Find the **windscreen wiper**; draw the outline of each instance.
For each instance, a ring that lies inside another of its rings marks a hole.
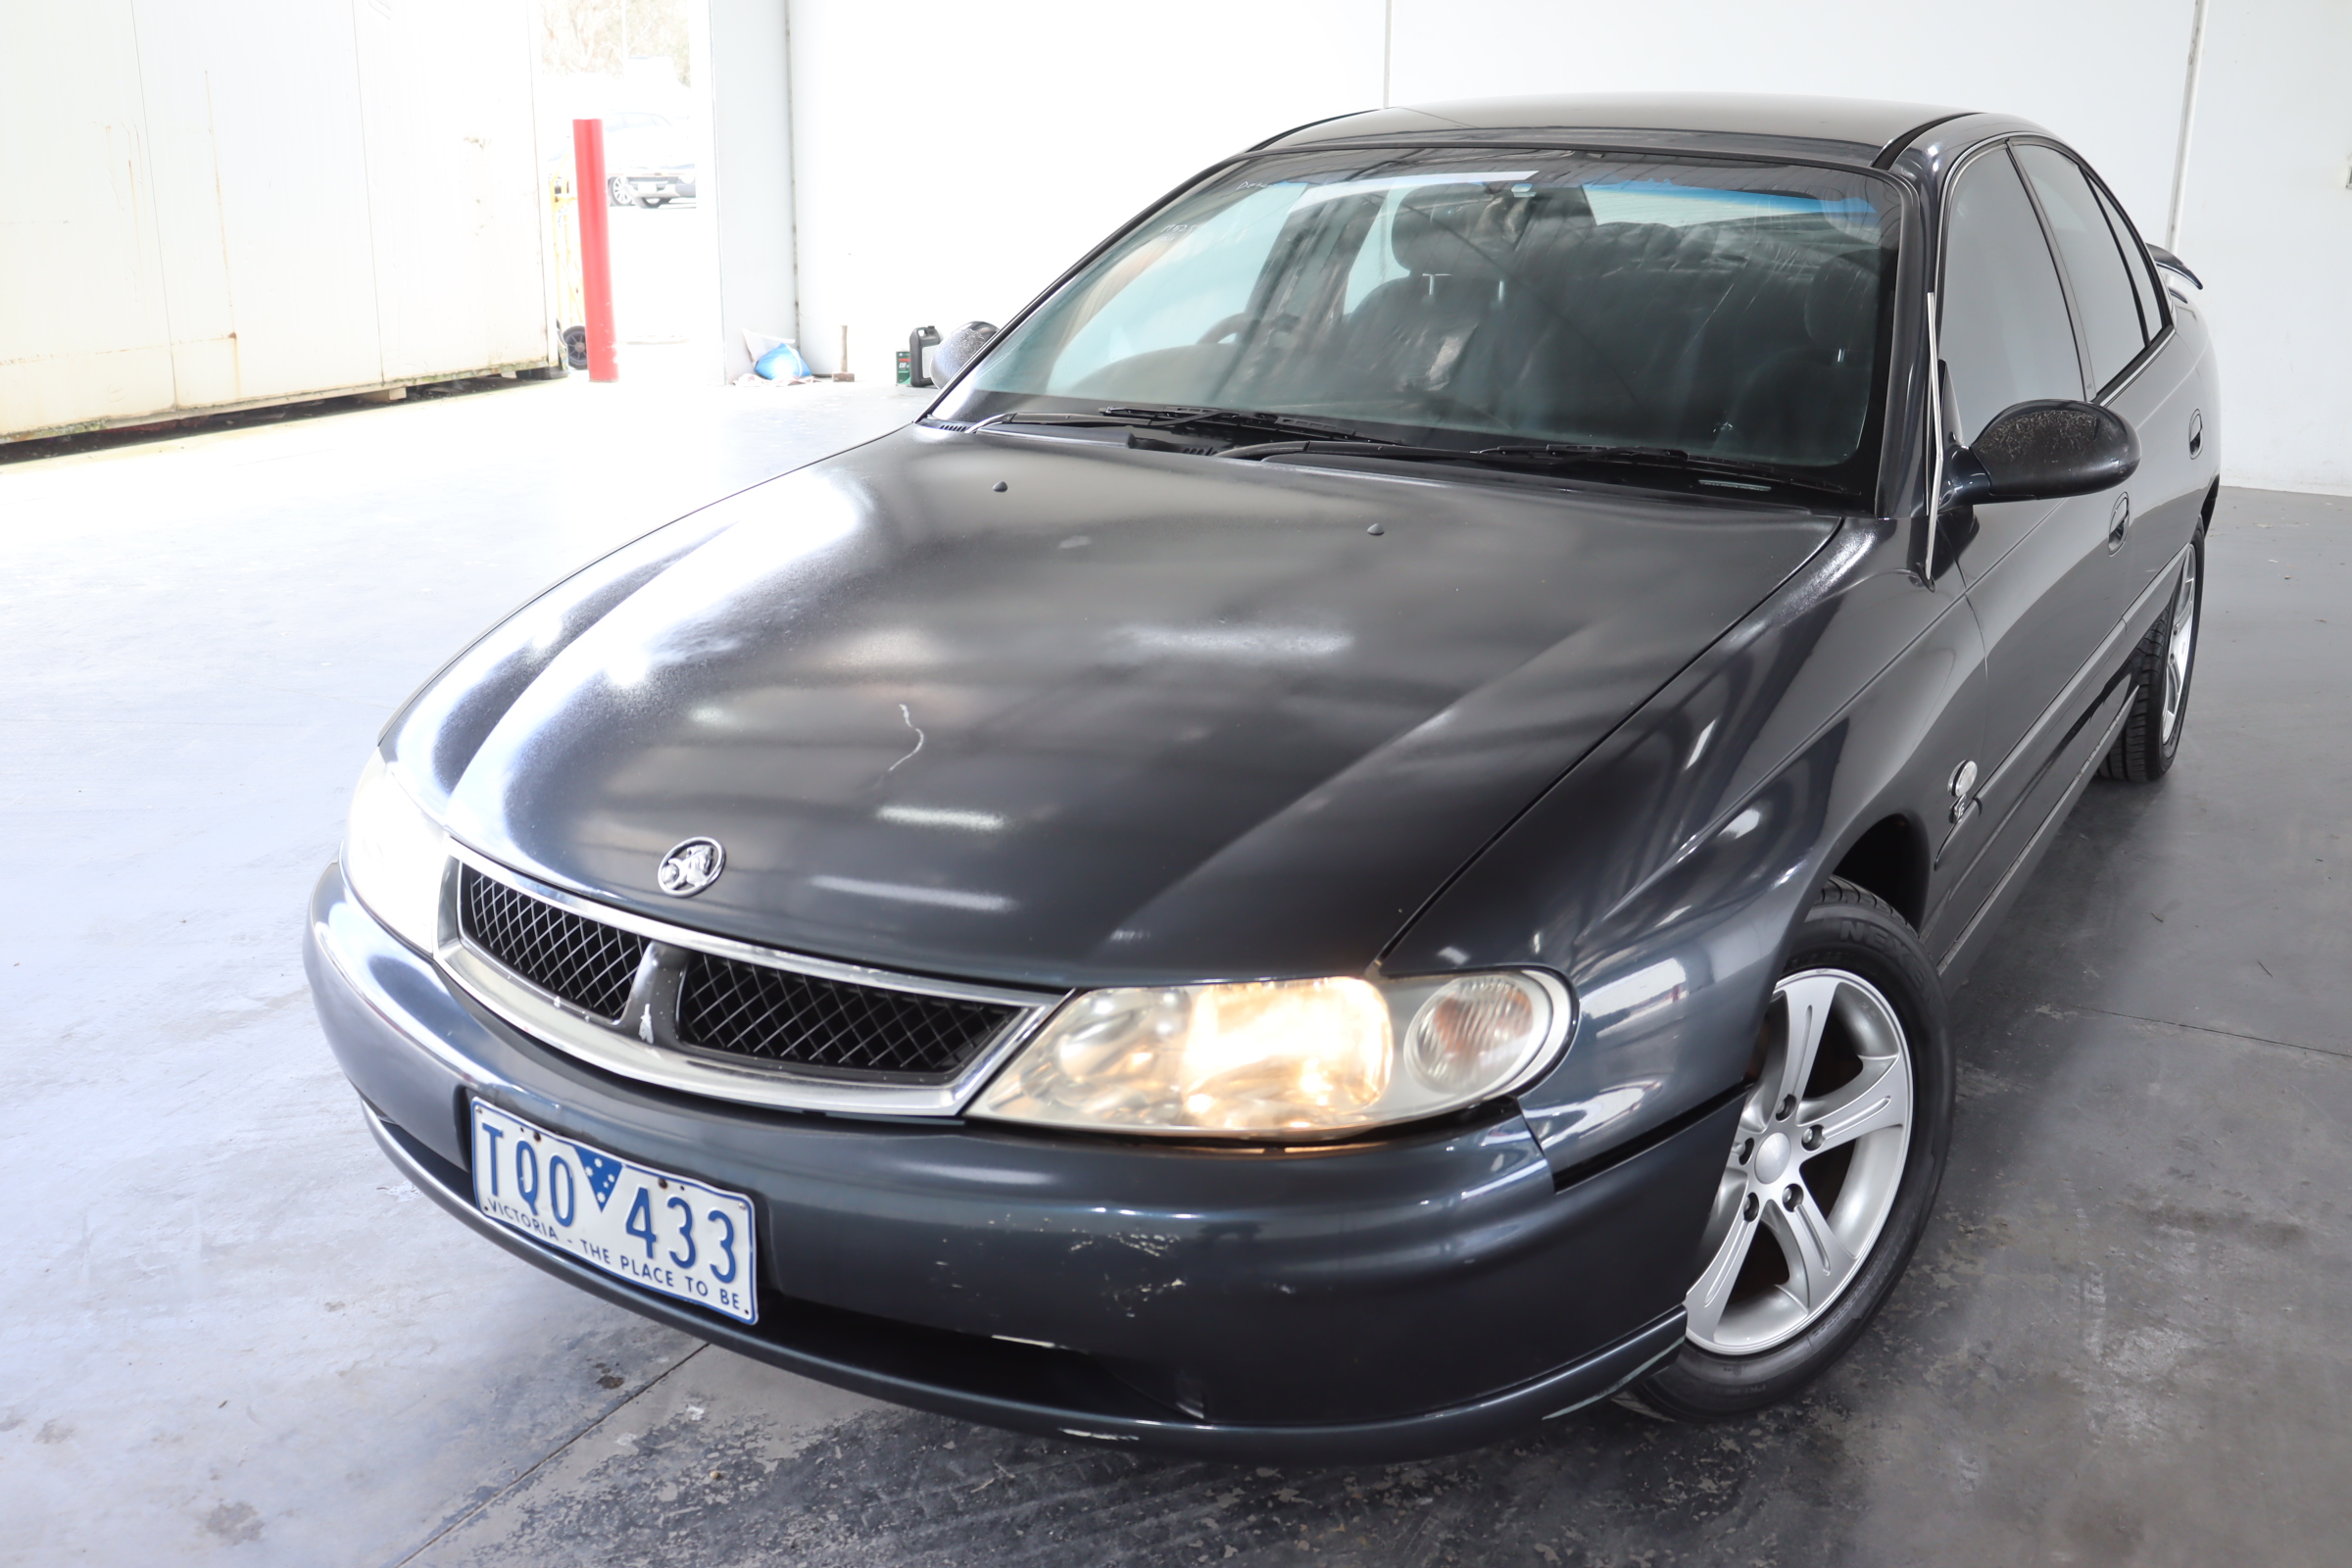
[[[1157,408],[1113,405],[1093,412],[1024,411],[1016,410],[995,415],[966,427],[970,433],[1013,423],[1029,423],[1102,427],[1114,426],[1158,429],[1200,428],[1252,434],[1339,440],[1380,447],[1394,444],[1337,423],[1265,412],[1184,406]]]
[[[1693,455],[1681,449],[1659,447],[1544,443],[1482,449],[1487,455],[1555,461],[1563,465],[1612,466],[1688,471],[1699,484],[1746,490],[1789,489],[1852,500],[1849,493],[1836,486],[1793,476],[1773,466]]]
[[[1440,447],[1364,434],[1336,423],[1275,413],[1184,406],[1157,408],[1113,405],[1092,412],[1009,411],[976,422],[966,430],[979,431],[1014,422],[1140,429],[1252,432],[1290,438],[1234,445],[1213,452],[1214,456],[1247,460],[1304,454],[1356,455],[1402,461],[1522,465],[1606,470],[1613,468],[1680,472],[1710,488],[1751,492],[1791,491],[1832,498],[1850,506],[1855,498],[1839,487],[1789,475],[1769,466],[1697,456],[1679,448],[1571,443],[1517,443],[1479,448]],[[1206,448],[1180,449],[1212,456]]]
[[[1098,411],[1104,416],[1115,416],[1165,428],[1196,426],[1217,427],[1256,433],[1290,434],[1307,438],[1324,438],[1387,446],[1395,444],[1383,438],[1368,436],[1340,423],[1268,412],[1179,406],[1162,409],[1114,406]]]
[[[1694,456],[1681,449],[1562,443],[1510,444],[1482,448],[1438,447],[1397,442],[1301,440],[1230,448],[1219,456],[1251,459],[1309,453],[1373,456],[1395,461],[1534,464],[1554,467],[1648,469],[1687,473],[1698,483],[1720,488],[1757,492],[1791,490],[1836,498],[1850,504],[1853,498],[1839,487],[1790,476],[1769,466]]]

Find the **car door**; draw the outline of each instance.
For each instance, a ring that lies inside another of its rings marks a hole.
[[[2044,143],[2019,143],[2014,152],[2053,237],[2072,298],[2096,399],[2124,416],[2141,436],[2142,466],[2126,485],[2119,577],[2125,610],[2131,608],[2176,559],[2197,522],[2203,500],[2201,381],[2172,332],[2164,292],[2132,228],[2112,199],[2064,149]]]
[[[2031,841],[2046,811],[2030,808],[2052,787],[2062,795],[2075,769],[2052,766],[2081,740],[2082,681],[2123,610],[2124,566],[2109,542],[2113,492],[2060,500],[1982,505],[1942,517],[1943,549],[1960,572],[1985,644],[1987,683],[1983,750],[1936,858],[1938,873],[1954,879],[1936,935],[1957,935]],[[1938,331],[1947,425],[1953,443],[1970,446],[1997,413],[2028,398],[2082,399],[2086,386],[2074,315],[2039,214],[2007,146],[1996,144],[1958,171],[1946,200]]]

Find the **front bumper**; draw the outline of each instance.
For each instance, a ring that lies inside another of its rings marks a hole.
[[[1010,1131],[950,1119],[912,1123],[775,1111],[698,1099],[612,1077],[523,1037],[446,985],[434,966],[377,926],[330,866],[314,895],[305,957],[322,1026],[386,1152],[421,1190],[504,1248],[594,1294],[740,1352],[831,1384],[977,1422],[1233,1460],[1382,1461],[1471,1447],[1607,1395],[1672,1351],[1736,1104],[1563,1191],[1516,1112],[1340,1149],[1256,1153]],[[472,1206],[466,1117],[469,1096],[584,1142],[752,1196],[760,1219],[760,1311],[755,1327],[637,1290],[485,1218]]]

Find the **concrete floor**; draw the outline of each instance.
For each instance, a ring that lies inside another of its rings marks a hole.
[[[2095,786],[1958,1005],[1964,1095],[1943,1202],[1910,1274],[1856,1354],[1806,1399],[1746,1424],[1678,1429],[1604,1406],[1517,1444],[1432,1464],[1314,1472],[1218,1468],[1004,1435],[868,1402],[761,1368],[577,1295],[463,1232],[382,1163],[315,1030],[297,957],[303,896],[335,846],[347,789],[389,708],[471,634],[553,576],[660,519],[908,417],[920,399],[881,386],[646,391],[571,380],[0,467],[0,1166],[8,1175],[0,1341],[0,1562],[320,1565],[1219,1563],[1473,1564],[2341,1563],[2352,1533],[2352,982],[2344,779],[2352,679],[2352,501],[2230,491],[2213,534],[2205,650],[2180,765],[2161,787]]]

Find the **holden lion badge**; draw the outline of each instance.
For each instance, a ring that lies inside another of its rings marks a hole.
[[[681,841],[659,861],[657,883],[662,892],[676,897],[689,897],[707,889],[716,881],[724,868],[724,850],[718,842],[706,836]]]

